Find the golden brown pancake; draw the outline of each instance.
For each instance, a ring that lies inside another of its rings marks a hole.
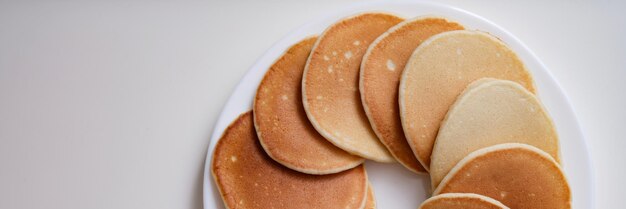
[[[557,133],[551,120],[538,99],[533,94],[517,83],[511,81],[483,78],[474,82],[467,87],[451,107],[442,123],[436,139],[431,157],[430,171],[433,188],[435,188],[448,172],[462,159],[470,153],[481,148],[503,143],[522,143],[534,146],[548,153],[559,162],[559,145]]]
[[[257,91],[253,106],[255,126],[261,144],[267,154],[276,161],[287,167],[304,173],[315,174],[325,174],[341,172],[361,164],[364,160],[335,146],[319,134],[310,123],[302,106],[301,85],[302,75],[306,61],[316,38],[312,37],[301,41],[291,47],[273,64],[265,75]]]
[[[285,167],[271,159],[265,152],[259,143],[253,125],[253,117],[251,111],[243,114],[238,118],[227,128],[215,147],[211,169],[214,179],[227,208],[335,208],[339,209],[350,208],[360,209],[364,207],[367,191],[367,175],[362,165],[340,173],[325,175],[313,175],[301,173]]]
[[[516,54],[498,39],[486,33],[475,31],[450,31],[433,36],[419,45],[410,58],[401,77],[399,89],[399,97],[400,113],[403,129],[408,142],[420,163],[428,170],[430,165],[430,157],[437,132],[442,121],[449,108],[453,104],[457,97],[472,81],[485,77],[489,77],[514,81],[519,83],[530,91],[534,92],[534,85],[530,74]]]
[[[359,71],[362,58],[371,42],[391,27],[402,21],[399,17],[382,13],[365,13],[343,19],[327,28],[317,41],[306,64],[302,85],[304,107],[309,119],[317,131],[335,145],[353,154],[379,162],[393,162],[394,160],[383,144],[379,141],[371,127],[362,106],[358,89]]]
[[[446,193],[474,193],[484,195],[497,200],[511,208],[520,209],[569,209],[571,205],[571,197],[569,185],[559,165],[550,155],[539,149],[530,145],[515,143],[506,143],[484,148],[471,153],[457,164],[444,179],[435,191],[434,195]]]
[[[431,36],[443,32],[453,30],[463,30],[463,25],[438,17],[420,17],[407,20],[391,28],[372,43],[365,54],[361,63],[359,87],[363,106],[370,123],[377,136],[398,162],[413,172],[427,172],[417,160],[406,139],[403,132],[399,115],[398,96],[398,87],[401,74],[409,57],[418,45]]]
[[[364,209],[376,209],[376,202],[372,186],[370,185],[372,184],[368,184],[368,192],[366,201]]]
[[[434,196],[430,198],[423,202],[419,209],[509,209],[508,207],[496,200],[492,198],[476,194],[470,193],[448,193]]]

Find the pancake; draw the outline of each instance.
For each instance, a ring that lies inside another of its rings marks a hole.
[[[404,135],[400,120],[398,102],[398,87],[401,74],[409,57],[419,44],[431,36],[443,32],[453,30],[463,30],[463,25],[438,17],[419,17],[407,20],[393,27],[375,40],[369,47],[363,58],[360,69],[360,75],[359,86],[362,103],[368,119],[376,135],[389,151],[395,159],[408,169],[417,173],[422,173],[426,171],[417,160]]]
[[[258,88],[253,106],[255,126],[259,140],[266,153],[277,162],[289,168],[308,174],[326,174],[340,172],[360,165],[364,160],[337,147],[321,136],[313,127],[308,120],[302,104],[301,91],[301,82],[305,64],[316,38],[312,37],[301,41],[291,47],[273,64],[265,75]]]
[[[380,162],[394,162],[395,160],[376,136],[369,123],[362,106],[358,90],[359,70],[362,58],[370,44],[380,35],[396,24],[400,23],[402,19],[392,15],[381,13],[364,13],[341,20],[327,28],[316,43],[307,62],[302,82],[303,102],[307,116],[317,131],[335,145],[353,154],[372,160]]]
[[[258,141],[253,125],[253,117],[251,111],[241,115],[227,128],[215,147],[211,168],[214,179],[223,200],[227,208],[335,208],[339,209],[350,208],[359,209],[364,207],[367,191],[367,175],[362,165],[340,173],[325,175],[311,175],[295,171],[281,165],[270,158],[264,151]]]
[[[492,198],[476,194],[470,193],[448,193],[446,194],[441,194],[430,198],[423,202],[419,209],[509,209],[508,207],[496,200]]]
[[[450,108],[441,126],[436,139],[431,157],[430,171],[433,188],[435,188],[448,172],[462,159],[470,153],[476,150],[493,145],[512,142],[532,145],[548,153],[558,162],[559,158],[559,145],[557,133],[551,120],[538,99],[533,94],[517,83],[510,81],[485,78],[476,81],[469,85]]]
[[[471,153],[457,164],[444,179],[435,191],[434,195],[446,193],[474,193],[484,195],[497,200],[510,208],[521,209],[566,209],[571,208],[571,195],[568,183],[559,165],[550,155],[539,149],[529,145],[516,143],[506,143],[484,148]]]
[[[399,89],[399,97],[400,113],[403,129],[408,142],[420,163],[428,170],[430,165],[430,157],[437,132],[440,124],[449,108],[454,102],[459,94],[473,81],[485,77],[516,81],[533,93],[535,88],[530,74],[515,53],[509,49],[506,45],[496,38],[486,33],[475,31],[450,31],[433,36],[418,46],[409,60],[401,77]]]
[[[366,202],[364,208],[365,209],[376,209],[376,202],[372,186],[371,187],[371,183],[368,183],[368,192]]]

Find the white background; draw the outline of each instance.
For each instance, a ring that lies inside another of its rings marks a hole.
[[[209,135],[226,99],[245,72],[273,43],[298,26],[333,9],[348,5],[350,1],[321,0],[302,2],[284,1],[152,1],[148,0],[80,1],[14,1],[0,0],[0,208],[14,209],[63,208],[71,209],[94,208],[201,208],[202,175]],[[443,2],[483,16],[508,30],[529,46],[554,74],[568,95],[586,136],[595,169],[596,205],[598,209],[623,207],[623,190],[626,186],[626,34],[626,3],[614,1],[513,2],[448,0]]]

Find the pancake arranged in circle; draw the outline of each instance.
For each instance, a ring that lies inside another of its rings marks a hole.
[[[481,195],[470,193],[447,193],[434,196],[428,199],[422,203],[419,209],[510,209],[500,202],[492,198]]]
[[[309,119],[318,132],[335,145],[353,154],[372,160],[380,162],[394,162],[395,160],[376,136],[369,123],[362,106],[358,89],[359,75],[359,70],[362,58],[370,44],[380,35],[403,20],[393,15],[381,13],[365,13],[343,19],[328,27],[317,41],[307,62],[302,82],[303,101],[306,112]]]
[[[402,126],[408,142],[419,161],[428,170],[430,165],[430,157],[438,129],[449,108],[454,102],[459,94],[473,81],[485,77],[516,81],[533,93],[535,88],[530,74],[516,54],[498,39],[486,33],[475,31],[460,30],[441,33],[432,37],[420,44],[411,56],[402,74],[399,89],[399,103]]]
[[[559,143],[557,133],[551,120],[536,96],[517,83],[510,81],[484,78],[474,82],[467,87],[451,107],[442,123],[436,139],[431,157],[430,171],[433,188],[437,186],[444,177],[459,161],[473,151],[493,145],[505,143],[520,143],[532,145],[548,153],[558,162],[559,158]]]
[[[406,139],[403,132],[400,119],[398,101],[398,88],[401,74],[407,61],[417,46],[430,37],[439,33],[454,30],[462,30],[463,26],[457,23],[443,18],[426,16],[407,20],[393,27],[375,40],[369,47],[363,58],[360,69],[359,89],[363,106],[370,123],[377,136],[398,162],[413,172],[425,172],[425,170],[417,160]]]
[[[302,106],[301,87],[301,82],[305,64],[316,38],[312,37],[301,41],[288,49],[269,69],[258,87],[253,106],[255,127],[261,144],[265,151],[271,158],[285,166],[304,173],[315,174],[326,174],[340,172],[357,166],[365,160],[349,153],[335,146],[318,133],[310,123]]]
[[[458,163],[443,180],[434,192],[434,195],[449,193],[474,193],[490,197],[499,201],[510,208],[521,209],[571,209],[571,194],[569,185],[558,163],[547,153],[533,146],[517,143],[507,143],[492,146],[475,151],[470,154]]]
[[[350,208],[357,209],[364,208],[368,186],[367,175],[362,165],[340,173],[325,175],[314,175],[306,174],[287,168],[276,162],[267,155],[259,143],[253,125],[253,117],[251,111],[241,115],[227,128],[215,147],[211,168],[213,176],[222,198],[227,208],[334,208],[341,209]]]

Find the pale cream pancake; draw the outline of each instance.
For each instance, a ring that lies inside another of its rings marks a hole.
[[[438,129],[449,108],[466,86],[475,80],[486,77],[516,81],[533,93],[535,88],[530,74],[516,54],[498,39],[486,33],[475,31],[464,31],[446,32],[433,36],[419,45],[410,58],[401,77],[399,89],[399,97],[400,113],[403,129],[408,142],[420,163],[428,170],[430,165],[430,157]]]
[[[368,192],[366,202],[364,208],[365,209],[376,209],[376,202],[372,186],[371,187],[371,183],[369,184],[368,185]]]
[[[253,107],[255,127],[261,144],[267,154],[276,161],[289,168],[308,174],[326,174],[340,172],[355,167],[362,163],[364,159],[349,153],[335,146],[319,134],[310,123],[302,106],[301,87],[302,75],[306,61],[317,37],[312,37],[301,41],[288,49],[269,69],[258,87]]]
[[[430,171],[433,188],[437,186],[447,173],[462,159],[470,153],[476,150],[493,145],[512,142],[532,145],[548,153],[558,162],[559,158],[559,145],[558,136],[553,123],[536,96],[517,83],[510,81],[484,78],[474,82],[468,86],[451,107],[442,123],[436,139],[431,157]]]
[[[403,19],[393,15],[381,13],[365,13],[343,19],[327,28],[317,41],[310,55],[306,65],[302,82],[303,102],[308,118],[319,133],[335,145],[353,154],[372,160],[380,162],[394,162],[395,160],[376,136],[370,125],[362,106],[358,89],[359,71],[362,58],[370,44],[380,35],[396,24],[400,23]]]
[[[508,209],[510,208],[496,200],[492,198],[481,195],[470,193],[447,193],[434,196],[428,199],[422,203],[419,209]]]
[[[359,87],[363,106],[370,123],[377,136],[398,162],[413,172],[422,173],[427,172],[417,160],[406,139],[403,132],[399,115],[398,96],[398,87],[401,74],[409,57],[418,45],[431,36],[442,32],[454,30],[462,30],[463,26],[455,22],[443,18],[426,16],[407,20],[393,27],[375,40],[369,47],[363,58],[360,69]]]
[[[359,209],[364,207],[367,194],[367,175],[362,165],[340,173],[325,175],[315,175],[305,174],[285,167],[271,159],[265,152],[259,143],[253,125],[253,117],[251,111],[243,114],[238,118],[227,128],[215,147],[211,168],[214,179],[227,208],[332,208],[343,209],[348,208]]]
[[[497,200],[510,208],[521,209],[571,209],[571,194],[569,185],[558,163],[547,153],[533,146],[517,143],[506,143],[484,148],[471,153],[457,164],[443,180],[435,191],[434,195],[449,193],[474,193],[487,196]]]

